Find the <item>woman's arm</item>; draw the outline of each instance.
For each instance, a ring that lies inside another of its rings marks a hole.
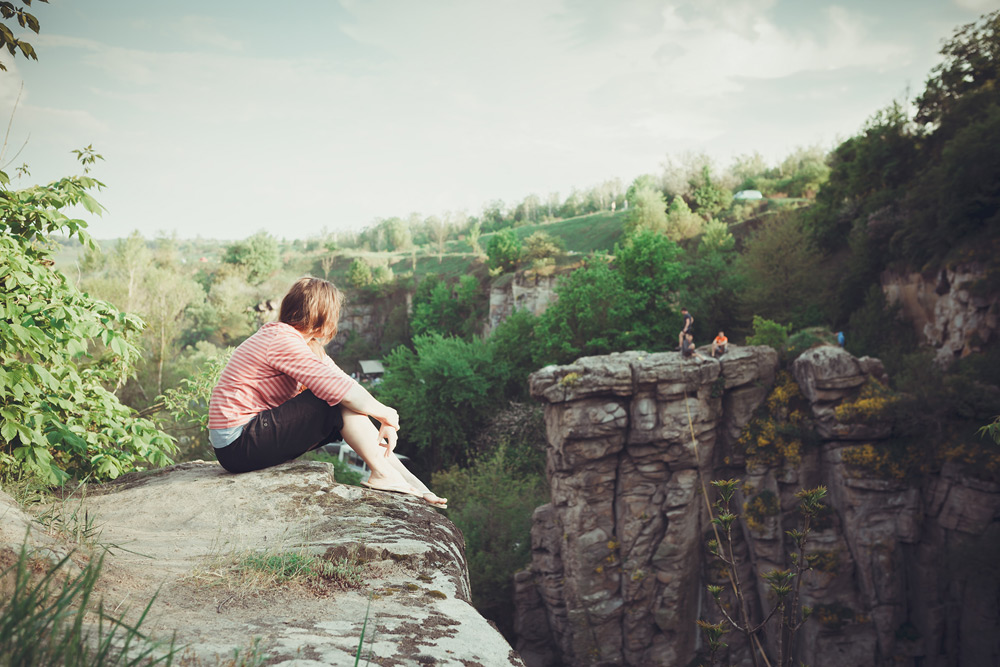
[[[381,445],[382,438],[386,441],[386,456],[389,456],[396,446],[399,423],[398,411],[385,405],[376,399],[360,384],[356,384],[347,393],[341,401],[341,405],[356,412],[370,416],[380,422],[379,436]]]

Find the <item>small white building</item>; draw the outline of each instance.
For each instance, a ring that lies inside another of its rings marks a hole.
[[[743,190],[736,193],[733,197],[733,199],[738,200],[760,200],[764,198],[761,192],[757,190]]]
[[[377,360],[359,360],[359,364],[361,373],[361,378],[374,384],[380,383],[385,372],[382,362]]]

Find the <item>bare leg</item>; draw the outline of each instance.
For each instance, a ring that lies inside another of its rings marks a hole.
[[[342,407],[342,413],[344,425],[341,433],[345,441],[365,462],[371,471],[369,482],[376,486],[415,494],[418,490],[405,480],[391,462],[396,457],[384,457],[385,449],[379,445],[378,430],[367,416]]]
[[[421,497],[431,505],[446,507],[447,500],[434,495],[423,482],[409,471],[395,455],[385,457],[385,448],[379,445],[378,430],[367,416],[342,407],[344,426],[341,433],[348,445],[360,455],[372,472],[368,483],[380,488],[400,491]]]

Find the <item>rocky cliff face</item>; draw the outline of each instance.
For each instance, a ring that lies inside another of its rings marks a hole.
[[[533,560],[516,578],[518,649],[528,665],[687,665],[702,647],[695,620],[718,618],[704,584],[719,581],[719,571],[705,545],[710,536],[707,505],[701,488],[712,479],[739,478],[745,481],[738,499],[743,504],[737,544],[752,606],[758,615],[769,605],[761,572],[789,566],[785,531],[797,527],[795,491],[825,484],[830,510],[811,535],[809,552],[817,556],[817,568],[803,577],[803,602],[816,610],[800,635],[797,659],[814,667],[853,665],[918,665],[998,664],[1000,660],[998,590],[993,565],[978,569],[969,563],[996,555],[1000,537],[1000,488],[948,467],[914,487],[845,462],[844,451],[889,436],[888,424],[837,419],[836,407],[857,398],[872,379],[886,379],[877,359],[856,359],[839,348],[824,346],[807,351],[793,364],[794,381],[784,375],[768,400],[778,365],[775,351],[763,347],[736,348],[721,360],[681,360],[677,353],[646,354],[635,352],[580,359],[572,365],[542,369],[531,377],[532,395],[545,403],[552,503],[536,509],[532,534]],[[762,421],[765,412],[801,425],[810,438],[786,438]],[[747,648],[738,633],[729,633],[727,664],[749,664]],[[741,431],[755,419],[762,424],[757,449],[740,442]],[[763,638],[774,658],[773,631]],[[802,410],[783,402],[794,394]]]
[[[103,597],[104,606],[134,622],[146,603],[155,598],[141,630],[183,648],[183,664],[214,665],[245,663],[232,658],[236,649],[248,664],[289,665],[352,665],[364,627],[365,643],[361,664],[400,665],[523,665],[502,636],[472,608],[462,535],[448,519],[418,500],[337,484],[327,463],[296,462],[257,472],[233,476],[214,463],[193,462],[126,478],[104,487],[92,487],[47,510],[44,526],[26,515],[0,491],[0,560],[8,564],[31,529],[27,544],[34,560],[57,561],[74,547],[74,569],[103,553],[103,572],[93,598]],[[275,580],[246,564],[284,555],[313,556],[356,570],[361,581],[351,587],[323,577],[305,582]],[[76,520],[86,515],[95,533],[81,546],[48,529],[62,525],[72,534]],[[246,656],[254,644],[258,650],[256,661]]]
[[[517,309],[526,309],[534,315],[541,315],[556,298],[554,287],[560,276],[543,276],[528,272],[516,272],[508,282],[492,286],[489,295],[489,313],[484,328],[484,335],[488,335]]]
[[[985,295],[978,293],[974,286],[987,277],[988,268],[973,264],[941,269],[933,274],[885,272],[881,278],[883,292],[890,304],[898,304],[905,318],[912,323],[922,341],[935,349],[938,363],[949,364],[957,357],[976,351],[996,336],[1000,325],[1000,294]]]

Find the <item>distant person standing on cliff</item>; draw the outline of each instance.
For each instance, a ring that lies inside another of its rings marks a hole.
[[[682,307],[681,312],[683,319],[683,326],[679,334],[679,347],[683,352],[683,345],[686,334],[690,333],[694,319],[687,309]]]
[[[372,471],[366,487],[416,496],[436,507],[445,508],[448,501],[433,494],[394,454],[400,421],[396,410],[379,402],[363,387],[340,369],[326,354],[324,347],[336,335],[343,295],[331,282],[306,276],[296,281],[280,303],[279,321],[268,323],[236,348],[212,393],[209,408],[209,434],[217,459],[226,470],[236,473],[254,471],[287,462],[327,443],[342,439],[356,451]],[[377,429],[371,419],[380,423]]]
[[[843,348],[845,345],[845,335],[843,331],[838,331],[836,335],[837,337],[837,342],[839,346]]]

